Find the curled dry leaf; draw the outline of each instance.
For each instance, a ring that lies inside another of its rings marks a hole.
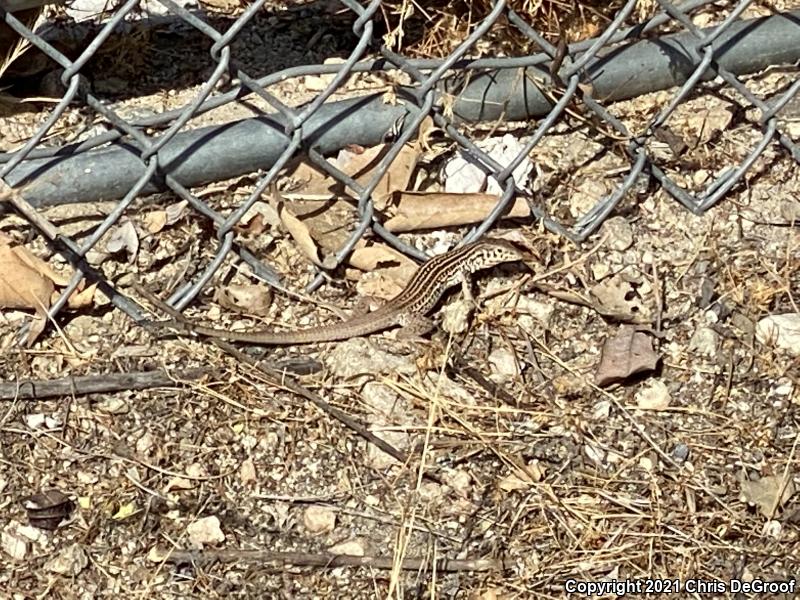
[[[166,207],[166,216],[167,218],[166,225],[172,225],[182,218],[186,211],[186,207],[188,206],[188,201],[182,199],[181,201],[171,204]]]
[[[300,190],[290,196],[298,202],[286,202],[280,212],[281,221],[309,258],[320,264],[315,244],[331,252],[341,247],[347,236],[347,231],[340,225],[353,219],[354,214],[352,200],[358,196],[326,175],[304,163],[299,163],[287,172],[287,176],[299,183]],[[415,142],[402,148],[378,183],[372,194],[376,207],[381,211],[390,196],[397,191],[406,191],[409,185],[420,155],[419,143]],[[387,144],[370,148],[352,147],[341,151],[336,161],[336,166],[363,186],[369,185],[381,160],[392,147]]]
[[[228,309],[255,315],[262,316],[266,315],[272,302],[272,294],[269,288],[263,285],[258,285],[248,284],[246,285],[230,285],[218,291],[215,296],[215,300],[223,307]]]
[[[604,345],[600,361],[595,376],[595,382],[599,387],[624,380],[635,374],[654,370],[657,365],[659,358],[652,348],[652,339],[647,335],[636,330],[633,326],[626,325],[621,327],[615,336],[607,339]]]
[[[393,193],[389,204],[386,209],[392,216],[386,222],[385,226],[389,231],[398,233],[423,229],[432,229],[476,223],[484,220],[498,202],[499,197],[493,194],[475,193],[411,192],[399,191]],[[519,196],[503,218],[524,218],[530,216],[530,210],[524,199]]]
[[[68,306],[73,309],[78,309],[87,307],[92,305],[97,287],[97,283],[92,284],[82,291],[77,290],[71,294],[68,300]]]
[[[273,196],[277,205],[276,207],[282,223],[292,237],[298,245],[303,254],[313,262],[316,266],[322,266],[322,263],[317,246],[306,223],[295,215],[280,196],[276,189],[273,189]]]
[[[106,250],[112,254],[125,249],[131,262],[135,260],[139,247],[139,238],[134,225],[132,221],[128,220],[112,230],[110,236],[106,242]]]
[[[407,190],[421,153],[419,142],[415,142],[404,145],[376,186],[373,195],[376,205],[380,210],[384,203],[394,192]],[[393,146],[389,144],[384,144],[355,152],[347,149],[341,151],[337,159],[337,164],[340,169],[352,177],[361,185],[368,185],[373,176],[380,162]]]

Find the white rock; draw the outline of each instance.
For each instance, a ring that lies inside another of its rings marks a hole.
[[[475,162],[470,155],[459,153],[445,165],[444,172],[445,191],[453,193],[473,193],[483,191],[484,185],[487,193],[499,195],[503,193],[503,187],[485,173]],[[478,142],[477,146],[487,153],[490,157],[503,166],[510,164],[524,149],[525,140],[516,138],[510,134],[505,134],[502,138],[498,137],[491,138]],[[533,166],[529,158],[525,157],[513,172],[513,177],[517,186],[523,189],[527,189],[530,175]]]
[[[42,413],[33,413],[25,415],[24,419],[27,426],[31,429],[38,429],[42,427],[45,423],[46,416]]]
[[[520,375],[519,363],[515,354],[505,347],[497,347],[488,355],[488,360],[493,369],[492,375],[496,375],[503,379],[509,379]]]
[[[381,373],[390,373],[402,375],[413,375],[417,373],[417,368],[413,359],[405,356],[398,356],[380,349],[363,338],[354,338],[335,345],[331,352],[325,356],[325,362],[331,373],[345,379],[350,379],[365,375],[374,376]]]
[[[786,314],[772,315],[768,316],[760,320],[756,327],[756,336],[759,342],[769,345],[773,345],[786,350],[795,356],[800,356],[800,313],[784,313]]]
[[[650,410],[662,410],[668,407],[670,403],[670,395],[667,387],[662,381],[653,380],[649,386],[639,391],[635,397],[639,408]]]
[[[128,404],[120,398],[116,397],[107,397],[97,403],[96,408],[99,410],[108,414],[115,415],[126,414],[129,410]]]
[[[689,349],[695,351],[701,355],[711,357],[715,355],[719,344],[719,336],[713,329],[706,327],[699,327],[694,333],[689,343]]]
[[[352,540],[337,544],[328,548],[328,552],[331,554],[357,556],[364,556],[366,553],[366,548],[364,542],[360,540]]]
[[[22,561],[27,555],[30,549],[30,543],[18,530],[19,524],[15,522],[10,522],[0,534],[0,546],[5,554],[15,560]]]
[[[384,423],[395,421],[405,421],[407,417],[407,402],[396,392],[388,386],[380,382],[369,382],[363,386],[362,397],[367,409],[373,416],[369,421],[373,423],[379,422]]]
[[[336,517],[336,513],[328,507],[311,505],[305,509],[303,516],[303,522],[306,529],[311,533],[315,534],[330,533],[335,527]]]
[[[16,528],[16,532],[29,540],[33,542],[37,542],[42,536],[42,530],[36,527],[29,525],[18,525]]]
[[[458,495],[463,498],[468,497],[472,482],[472,477],[468,472],[459,469],[447,474],[445,478],[447,485]]]
[[[592,275],[595,281],[600,281],[606,277],[611,273],[611,268],[607,263],[603,262],[594,262],[591,266]]]
[[[602,229],[609,235],[608,244],[610,248],[619,251],[625,251],[633,245],[633,231],[629,222],[623,217],[614,217],[609,219],[603,224]]]
[[[526,296],[522,296],[518,298],[515,308],[519,314],[521,325],[529,329],[535,324],[528,323],[526,317],[531,317],[540,323],[541,325],[548,326],[555,311],[554,305],[544,302],[536,300]]]
[[[598,420],[606,419],[610,416],[611,402],[608,400],[599,400],[594,406],[593,413],[593,417]]]
[[[442,321],[441,328],[447,333],[456,334],[465,332],[469,326],[469,317],[472,311],[473,303],[466,299],[462,298],[449,303],[442,308]]]
[[[395,458],[379,449],[376,445],[369,443],[367,447],[366,464],[373,469],[382,470],[399,463]],[[390,444],[395,448],[401,451],[407,449],[410,443],[410,435],[404,431],[372,431],[373,434]]]
[[[308,91],[323,91],[327,87],[334,76],[330,75],[316,76],[310,75],[303,78],[303,83]]]
[[[782,527],[780,521],[774,520],[770,520],[765,522],[762,528],[762,534],[767,537],[770,537],[774,539],[780,539],[781,535]]]
[[[215,516],[209,516],[197,520],[191,523],[187,528],[187,534],[193,545],[200,547],[207,545],[213,545],[224,542],[225,536],[221,529],[219,519]]]
[[[138,455],[144,458],[149,457],[151,451],[155,445],[155,437],[149,432],[145,432],[136,442],[135,448]]]
[[[249,458],[244,460],[240,466],[239,471],[240,480],[244,483],[251,483],[257,481],[257,475],[254,463],[252,459]]]

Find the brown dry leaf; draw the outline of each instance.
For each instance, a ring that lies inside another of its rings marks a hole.
[[[381,209],[394,192],[407,190],[421,153],[419,142],[413,142],[404,146],[392,162],[372,193],[377,208]],[[337,166],[343,171],[352,177],[360,184],[366,186],[371,180],[380,162],[391,148],[391,144],[384,144],[354,152],[349,149],[342,150],[337,158]],[[351,192],[354,198],[357,195]]]
[[[185,200],[170,204],[166,208],[167,220],[166,225],[173,225],[181,219],[185,213],[189,202]]]
[[[638,296],[633,285],[621,275],[618,274],[598,283],[591,288],[591,293],[598,303],[593,307],[601,314],[631,323],[649,323],[651,319],[651,311]]]
[[[444,227],[465,225],[480,222],[487,216],[497,203],[499,199],[496,195],[481,193],[462,194],[438,192],[408,192],[400,191],[392,194],[388,209],[392,216],[386,221],[385,226],[389,231],[397,233],[425,229],[436,229]],[[523,198],[518,198],[511,208],[502,218],[525,218],[530,216],[529,207]]]
[[[93,305],[94,295],[98,285],[95,283],[81,291],[80,287],[71,294],[68,300],[68,306],[73,309],[78,309],[87,307]],[[81,286],[84,285],[82,281]]]
[[[411,144],[406,144],[391,164],[373,193],[376,207],[381,211],[394,193],[407,191],[421,154],[419,141]],[[364,179],[363,183],[366,184],[372,176],[370,172]]]
[[[316,167],[300,160],[290,163],[282,175],[293,182],[293,189],[300,191],[300,196],[311,199],[330,199],[335,197],[338,193],[336,189],[338,185],[341,190],[341,186],[335,179]]]
[[[273,190],[273,196],[277,204],[276,208],[280,217],[281,221],[300,248],[304,255],[312,261],[316,266],[322,266],[322,261],[320,258],[318,249],[311,234],[311,231],[304,221],[295,216],[287,205],[278,194],[277,190]]]
[[[745,479],[741,480],[741,490],[743,498],[749,503],[754,504],[758,507],[760,513],[767,518],[771,519],[779,506],[786,504],[795,491],[792,474],[787,474],[787,479],[781,476],[767,476],[753,481]]]
[[[51,297],[55,288],[54,282],[37,268],[31,264],[29,253],[23,248],[17,246],[13,248],[6,245],[0,245],[0,308],[19,308],[31,309],[41,312],[49,308]],[[38,258],[33,257],[37,262],[41,263]]]
[[[309,253],[314,241],[325,251],[332,252],[341,247],[346,240],[348,232],[341,224],[351,222],[354,214],[352,200],[356,195],[350,190],[317,169],[301,162],[286,171],[286,175],[298,184],[299,190],[290,196],[294,201],[285,201],[284,210],[281,214],[282,221],[293,236],[304,247],[304,251],[316,264],[320,265],[316,246],[313,253]],[[372,194],[376,207],[381,210],[393,193],[405,191],[409,185],[421,153],[419,141],[404,146],[381,178]],[[391,147],[388,143],[370,148],[351,146],[341,151],[336,161],[337,167],[362,185],[367,185],[375,174],[375,169]],[[287,206],[293,213],[287,217],[284,213]]]
[[[499,488],[503,491],[508,492],[528,489],[532,484],[540,482],[544,478],[545,472],[544,468],[539,463],[539,461],[535,460],[524,466],[520,465],[511,473],[502,479],[498,484]]]
[[[249,284],[245,285],[230,285],[218,291],[215,296],[216,301],[225,308],[254,315],[263,316],[267,314],[272,301],[272,293],[266,286]]]
[[[401,291],[417,270],[419,265],[390,246],[376,244],[368,246],[362,245],[354,249],[349,259],[351,265],[370,274],[370,277],[365,277],[359,282],[358,291],[363,296],[390,299]]]
[[[431,115],[424,118],[419,127],[418,136],[419,145],[420,149],[426,153],[432,153],[433,149],[430,143],[431,138],[436,131],[441,131],[441,129],[436,126]]]
[[[57,286],[66,286],[71,278],[71,273],[59,273],[52,269],[49,264],[42,260],[25,247],[16,243],[14,239],[7,235],[0,232],[0,247],[5,246],[9,246],[21,261],[29,267],[52,281]]]
[[[636,331],[635,327],[628,325],[623,325],[615,336],[607,339],[604,345],[600,361],[595,376],[595,385],[602,386],[624,380],[635,374],[654,370],[660,357],[653,351],[651,338],[646,334]]]
[[[145,229],[151,234],[155,234],[163,230],[167,223],[168,219],[168,215],[166,210],[156,210],[145,215],[143,220]]]
[[[260,235],[266,231],[268,227],[262,214],[257,214],[245,224],[236,225],[235,229],[240,232],[256,236]]]
[[[372,194],[378,207],[394,192],[407,190],[421,153],[419,142],[413,142],[403,147],[379,182]],[[350,146],[339,152],[335,166],[362,185],[368,184],[381,160],[391,148],[390,143],[368,148],[357,146]],[[298,184],[300,192],[298,196],[316,199],[322,198],[332,198],[345,195],[344,186],[320,170],[303,162],[299,162],[286,171],[286,175]],[[356,197],[351,189],[347,194]]]

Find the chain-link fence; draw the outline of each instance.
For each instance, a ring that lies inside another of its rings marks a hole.
[[[467,242],[487,232],[518,198],[525,198],[531,213],[550,230],[579,242],[595,231],[623,199],[653,181],[694,214],[705,212],[743,181],[750,167],[771,146],[800,162],[796,132],[790,126],[797,119],[800,79],[768,94],[756,93],[746,84],[746,74],[777,66],[795,68],[800,56],[800,10],[754,12],[750,1],[625,2],[599,36],[573,43],[552,43],[505,2],[499,0],[444,60],[420,59],[398,54],[382,43],[382,3],[344,0],[326,13],[350,20],[353,44],[342,62],[287,67],[258,77],[237,60],[236,45],[265,6],[265,0],[257,0],[221,29],[203,15],[168,0],[156,0],[163,18],[193,28],[211,40],[212,69],[189,102],[179,108],[141,115],[123,114],[85,79],[86,66],[101,50],[131,32],[129,24],[141,15],[140,0],[130,0],[103,15],[77,52],[69,55],[1,7],[0,14],[7,26],[59,65],[63,94],[46,119],[18,150],[0,155],[0,177],[21,193],[6,196],[6,201],[48,237],[77,270],[50,314],[56,314],[84,278],[99,281],[112,302],[136,320],[144,318],[141,310],[88,263],[86,256],[141,196],[170,190],[215,224],[219,242],[212,259],[170,296],[169,303],[182,310],[201,290],[233,251],[266,280],[276,280],[275,272],[234,240],[234,226],[278,179],[290,160],[299,155],[357,194],[357,213],[347,241],[325,267],[335,268],[347,258],[359,240],[369,233],[413,257],[424,258],[421,252],[387,229],[374,205],[373,192],[403,148],[428,116],[452,143],[502,188],[495,207],[466,237]],[[512,174],[537,146],[568,119],[584,121],[628,163],[615,176],[615,185],[572,222]],[[732,92],[745,119],[757,134],[742,156],[714,172],[699,185],[687,185],[665,168],[653,151],[654,141],[670,141],[664,126],[678,106],[712,89]],[[41,214],[46,205],[116,199],[115,209],[80,243],[61,232]],[[528,130],[521,151],[503,165],[478,145],[473,124],[522,122]],[[390,146],[366,182],[353,179],[328,159],[334,152],[351,144],[370,146],[389,140]],[[250,195],[230,211],[222,211],[200,198],[199,186],[258,172]],[[613,113],[613,103],[671,87],[668,101],[634,131]],[[386,102],[383,92],[332,99],[355,74],[401,72],[408,80],[393,87],[394,102]],[[76,106],[89,111],[107,126],[67,143],[52,143],[47,134]],[[252,99],[263,102],[259,116],[222,124],[194,126],[195,120],[220,107]],[[490,42],[492,29],[501,23],[528,39],[536,54],[500,58]],[[313,76],[324,82],[312,100],[295,106],[270,89],[274,84]],[[311,287],[323,281],[321,272]]]

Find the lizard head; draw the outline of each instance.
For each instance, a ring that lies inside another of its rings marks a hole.
[[[535,258],[532,253],[509,241],[495,238],[485,238],[475,243],[477,265],[479,269],[486,269],[504,263],[521,261],[527,263]]]

